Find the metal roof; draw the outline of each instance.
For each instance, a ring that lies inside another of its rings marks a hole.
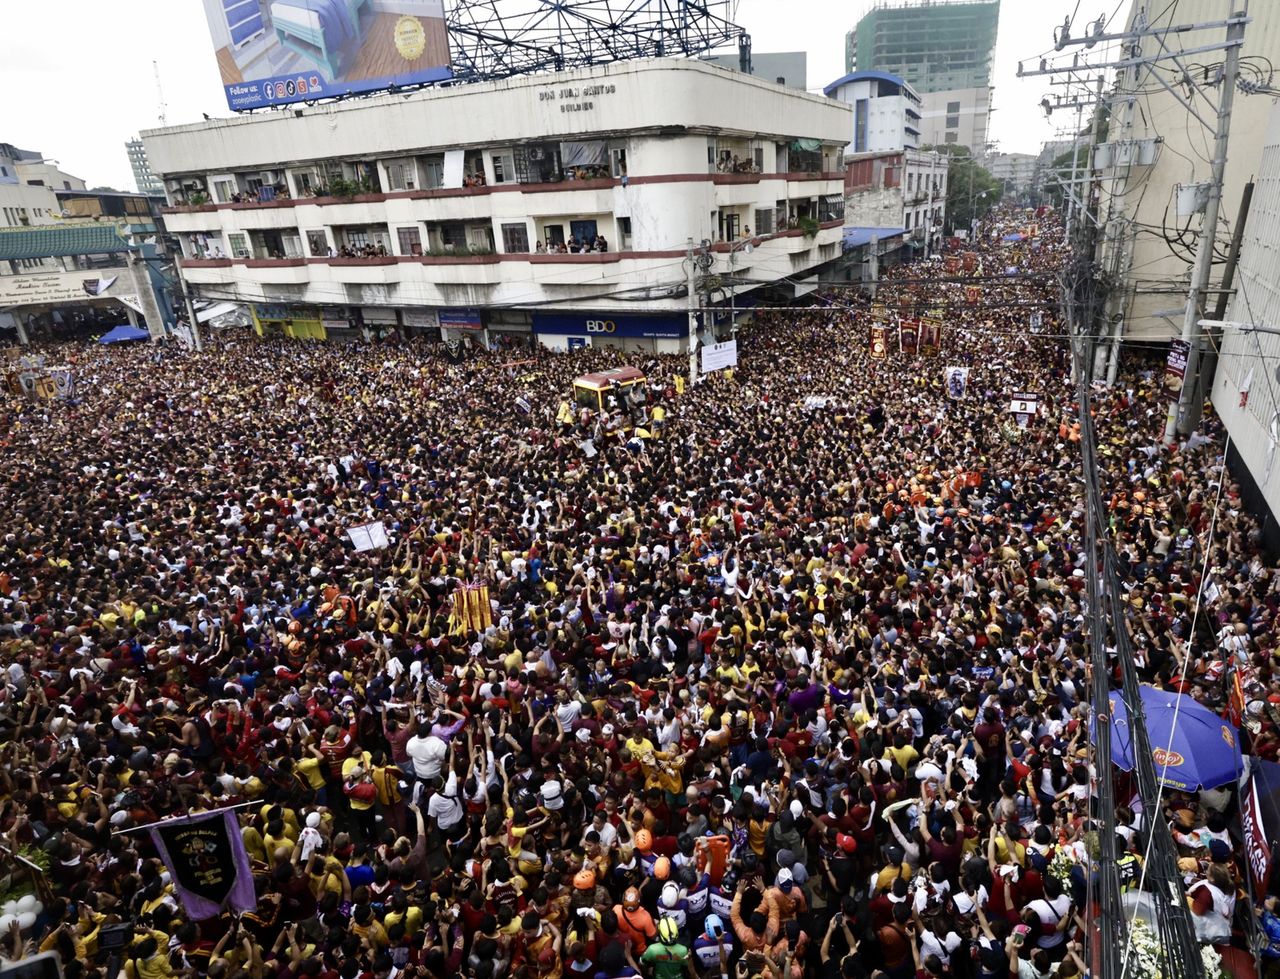
[[[133,246],[119,234],[117,225],[96,223],[25,227],[0,228],[0,261],[119,253],[133,250]]]
[[[902,228],[860,227],[846,226],[843,230],[843,245],[846,250],[868,244],[875,238],[881,241],[902,235],[906,229]]]

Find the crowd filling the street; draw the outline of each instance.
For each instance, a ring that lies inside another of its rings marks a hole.
[[[4,958],[56,952],[65,979],[171,979],[546,979],[647,977],[1065,979],[1086,974],[1100,828],[1113,825],[1126,900],[1147,890],[1145,841],[1151,824],[1171,824],[1195,933],[1207,948],[1243,948],[1246,875],[1235,782],[1164,791],[1158,812],[1144,807],[1133,776],[1094,765],[1079,409],[1057,279],[1068,250],[1057,220],[1005,208],[959,253],[891,268],[873,299],[835,288],[807,308],[761,309],[739,333],[739,363],[687,385],[688,357],[604,350],[459,350],[418,338],[336,344],[224,334],[198,354],[164,346],[51,345],[76,373],[77,400],[38,402],[3,394],[0,563],[0,829],[14,887],[30,876],[36,901],[5,906]],[[1104,500],[1141,680],[1227,716],[1223,663],[1249,665],[1265,700],[1279,691],[1270,665],[1278,580],[1225,459],[1221,428],[1209,410],[1194,437],[1164,446],[1164,366],[1136,352],[1092,396]],[[573,399],[575,377],[625,365],[642,370],[644,396],[594,410]],[[1241,732],[1253,756],[1276,761],[1280,739],[1266,710]],[[898,318],[941,322],[930,342],[901,340]],[[182,835],[170,819],[226,811],[204,831]],[[1115,785],[1115,820],[1097,810],[1099,781]],[[1012,393],[1035,394],[1031,412],[1010,413]],[[352,527],[385,529],[358,549]]]

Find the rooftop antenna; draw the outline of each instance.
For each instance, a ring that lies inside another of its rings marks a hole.
[[[161,82],[161,78],[158,66],[158,61],[153,60],[153,66],[158,104],[158,120],[161,127],[167,126],[167,119],[166,106]]]

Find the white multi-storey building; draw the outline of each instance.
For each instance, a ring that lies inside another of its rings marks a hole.
[[[384,96],[143,132],[151,167],[166,183],[166,228],[181,242],[185,277],[199,297],[253,303],[260,329],[324,336],[334,327],[387,325],[496,342],[499,334],[535,334],[544,345],[623,344],[661,352],[681,350],[688,332],[688,242],[709,242],[710,270],[698,263],[694,305],[725,301],[734,283],[739,293],[771,284],[782,290],[840,256],[844,207],[842,154],[849,135],[847,106],[703,62],[663,59]]]
[[[861,71],[848,74],[824,88],[824,94],[851,107],[852,138],[846,148],[846,154],[879,153],[914,149],[919,146],[922,101],[920,95],[902,78],[883,71]]]

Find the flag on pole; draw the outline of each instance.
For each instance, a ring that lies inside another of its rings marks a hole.
[[[162,821],[150,830],[152,841],[170,872],[175,890],[188,917],[194,921],[214,917],[229,909],[245,912],[255,910],[257,903],[250,863],[235,813],[223,810]]]

